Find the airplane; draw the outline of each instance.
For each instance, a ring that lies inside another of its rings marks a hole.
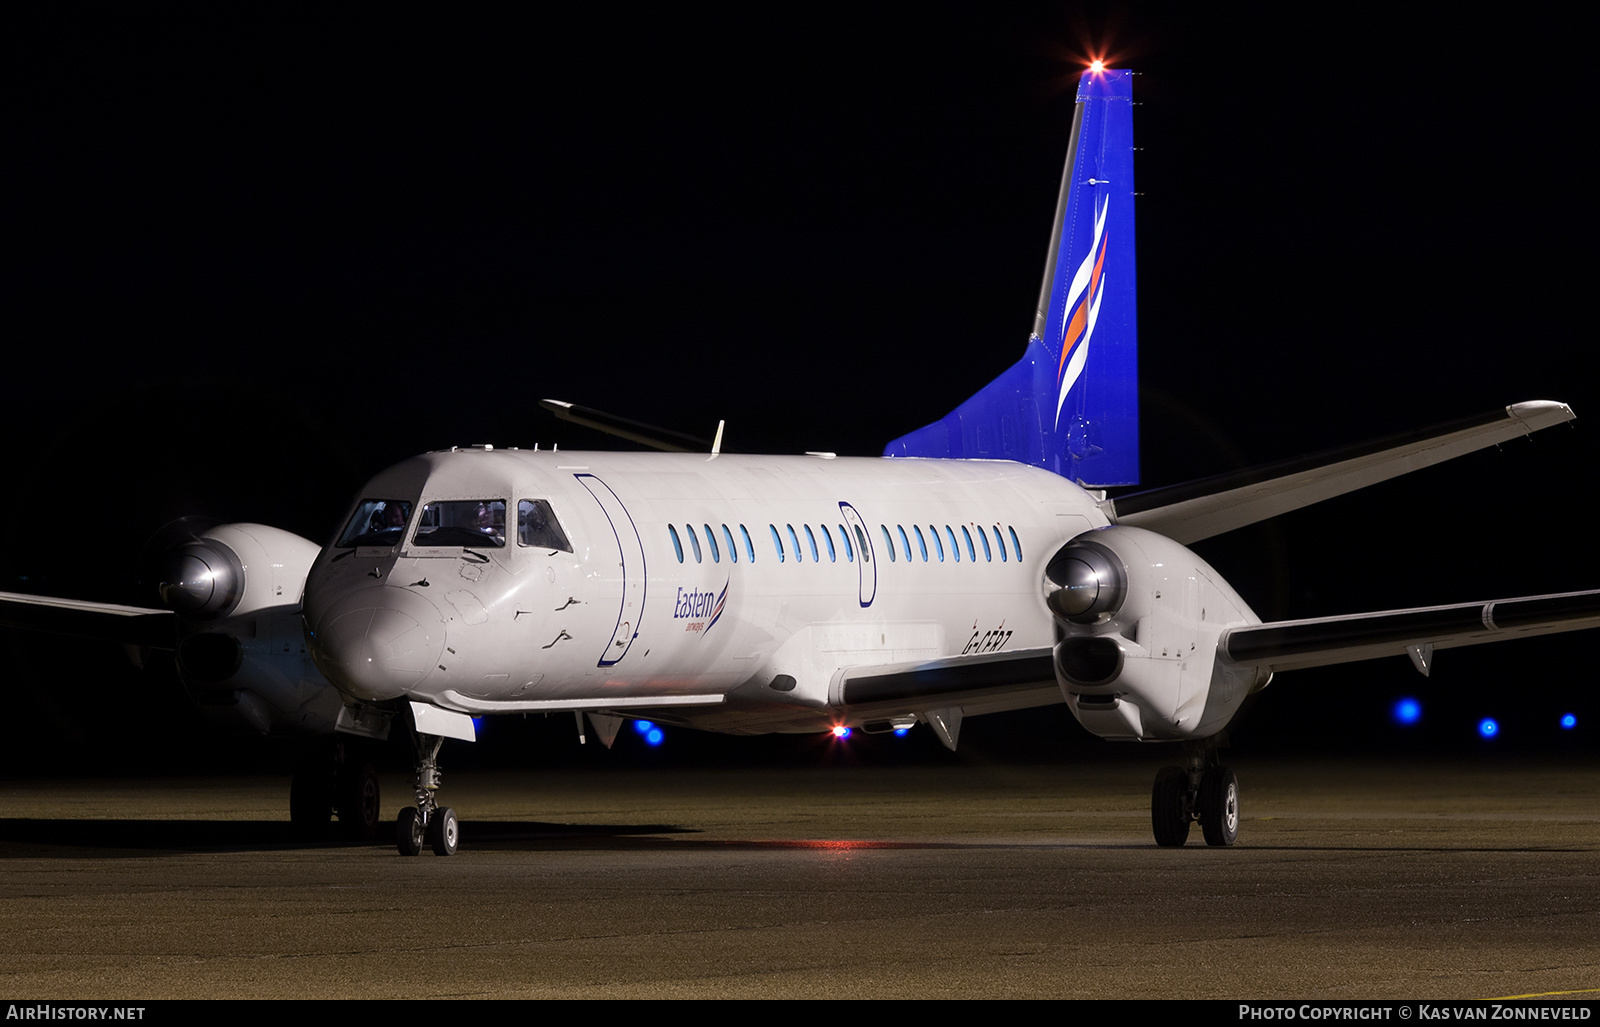
[[[1221,737],[1245,701],[1281,671],[1402,654],[1426,674],[1438,649],[1600,626],[1600,590],[1264,623],[1190,544],[1574,418],[1564,403],[1529,401],[1429,429],[1181,485],[1108,495],[1140,484],[1131,72],[1098,67],[1082,76],[1034,323],[1022,359],[946,416],[887,444],[883,457],[749,456],[558,400],[549,410],[665,452],[572,452],[467,446],[420,455],[381,472],[361,488],[326,546],[259,524],[225,524],[197,533],[160,556],[161,609],[0,594],[0,624],[173,650],[184,686],[218,721],[261,733],[380,740],[397,726],[411,731],[416,753],[414,799],[394,825],[401,854],[456,852],[460,821],[439,799],[442,742],[475,740],[474,716],[570,712],[608,746],[630,718],[734,734],[899,730],[922,724],[954,750],[964,717],[1062,703],[1087,730],[1105,739],[1177,743],[1184,756],[1155,777],[1151,829],[1159,846],[1182,846],[1197,822],[1208,845],[1233,845],[1241,824],[1237,775],[1220,759]],[[333,815],[358,835],[378,828],[378,788],[370,766],[337,744],[294,774],[289,811],[296,826],[325,826]]]

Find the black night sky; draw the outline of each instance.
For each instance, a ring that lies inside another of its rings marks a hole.
[[[0,589],[152,604],[136,585],[139,551],[163,523],[184,515],[265,522],[323,541],[364,479],[414,452],[464,443],[614,448],[614,441],[553,420],[535,402],[550,395],[704,435],[726,417],[730,451],[876,454],[887,440],[937,418],[1021,355],[1031,321],[1081,61],[1092,49],[1142,73],[1135,83],[1145,484],[1165,485],[1542,397],[1570,402],[1578,423],[1196,546],[1267,619],[1580,589],[1600,584],[1589,497],[1599,406],[1590,304],[1595,220],[1586,147],[1593,96],[1575,25],[1520,7],[1513,22],[1306,12],[1154,14],[1128,5],[921,5],[871,10],[611,10],[506,18],[489,15],[83,12],[12,24],[7,52],[1,411],[8,451]],[[1499,715],[1508,748],[1595,748],[1550,726],[1568,708],[1599,731],[1587,634],[1443,653],[1426,683],[1402,659],[1280,676],[1234,733],[1235,748],[1397,751],[1417,742],[1469,753],[1476,716]],[[222,747],[192,738],[180,696],[91,646],[6,633],[0,641],[29,748],[101,767],[156,740],[164,767]],[[967,727],[979,756],[1048,751],[1033,719]],[[1425,725],[1401,739],[1384,712],[1403,689],[1431,703]],[[1105,750],[1059,713],[1065,750]],[[759,739],[728,742],[744,759],[764,745],[786,759],[795,748]]]

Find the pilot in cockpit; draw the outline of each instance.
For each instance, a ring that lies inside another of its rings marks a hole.
[[[477,504],[475,515],[476,528],[481,533],[495,539],[497,544],[503,544],[505,535],[504,510],[504,503],[483,501]]]
[[[519,527],[519,541],[521,545],[545,548],[555,551],[572,552],[571,544],[555,519],[549,504],[543,500],[524,500],[518,503]]]
[[[374,534],[388,530],[393,531],[404,527],[406,512],[403,504],[397,501],[387,501],[378,508],[374,510],[368,525],[368,532]]]

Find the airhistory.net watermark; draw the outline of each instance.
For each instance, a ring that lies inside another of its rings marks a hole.
[[[60,1005],[45,1003],[20,1004],[12,1003],[7,1005],[5,1020],[142,1020],[146,1009],[142,1006],[102,1006]]]

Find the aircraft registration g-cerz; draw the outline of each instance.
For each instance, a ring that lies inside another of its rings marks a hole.
[[[166,555],[162,611],[9,595],[0,607],[4,623],[174,647],[184,683],[211,708],[254,730],[384,737],[397,714],[417,741],[416,804],[398,815],[400,852],[456,850],[457,815],[436,801],[441,740],[474,738],[473,717],[501,713],[574,711],[608,744],[628,717],[729,733],[885,730],[924,723],[954,749],[964,716],[1064,702],[1084,727],[1103,738],[1188,743],[1184,761],[1157,774],[1151,819],[1158,844],[1181,845],[1197,819],[1209,844],[1232,844],[1239,828],[1238,784],[1213,744],[1246,699],[1282,670],[1407,653],[1424,673],[1435,649],[1600,625],[1600,590],[1263,624],[1225,579],[1185,545],[1563,421],[1574,415],[1560,402],[1531,402],[1401,437],[1197,482],[1110,498],[1100,489],[1139,482],[1130,73],[1095,69],[1082,77],[1034,327],[1021,360],[943,419],[890,443],[882,459],[706,453],[585,453],[467,448],[415,456],[371,479],[326,547],[259,524],[222,525]],[[370,767],[298,771],[290,811],[298,824],[377,826],[377,788]],[[557,412],[663,448],[685,448],[633,423],[553,402]]]

